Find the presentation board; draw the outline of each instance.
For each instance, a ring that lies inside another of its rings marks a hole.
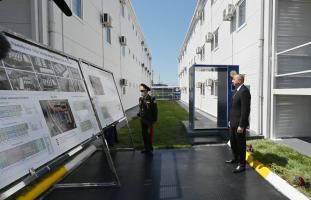
[[[82,61],[81,66],[82,72],[88,88],[96,110],[100,122],[102,127],[108,126],[124,117],[125,117],[120,98],[117,89],[114,78],[112,73],[98,68]]]
[[[32,43],[10,36],[6,36],[10,43],[12,48],[9,54],[5,59],[0,61],[0,178],[0,189],[29,173],[30,168],[36,169],[91,137],[100,131],[82,76],[79,69],[79,62],[76,60],[49,50]]]

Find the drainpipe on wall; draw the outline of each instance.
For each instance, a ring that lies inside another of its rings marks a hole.
[[[264,7],[265,5],[264,0],[261,0],[261,4],[260,21],[260,28],[259,47],[259,76],[260,80],[259,81],[259,91],[258,112],[259,119],[258,128],[259,135],[262,135],[263,133],[262,128],[263,130],[263,85],[264,75],[263,71],[264,65]]]
[[[50,47],[55,49],[55,25],[54,16],[53,5],[53,1],[49,0],[48,5],[48,37],[49,39],[48,44]]]
[[[43,4],[42,1],[39,0],[38,3],[38,7],[37,11],[38,15],[38,39],[39,43],[40,43],[44,44],[43,35],[43,24],[42,20],[43,20],[42,8]]]
[[[62,23],[61,21],[62,31],[62,51],[65,52],[64,49],[64,17],[63,19],[64,14],[65,13],[61,12],[61,19]]]
[[[104,70],[105,68],[105,64],[104,59],[105,61],[104,57],[105,53],[104,55],[104,46],[105,48],[104,41],[105,43],[104,28],[102,24],[100,25],[102,25],[101,29],[102,31],[102,35],[101,33],[102,37],[101,36],[102,40],[102,44],[101,42],[102,46],[102,54],[103,58],[102,56],[103,61],[102,64],[104,65],[102,66]],[[104,12],[103,8],[104,8],[103,4],[103,0],[101,0],[101,14],[105,13]]]

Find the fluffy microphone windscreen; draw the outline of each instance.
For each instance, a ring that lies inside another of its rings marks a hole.
[[[2,32],[0,32],[0,59],[4,59],[7,55],[8,53],[11,48],[9,41],[8,41]]]

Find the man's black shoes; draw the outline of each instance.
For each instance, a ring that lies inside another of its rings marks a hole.
[[[230,164],[237,163],[237,159],[232,159],[231,160],[227,160],[224,162]]]
[[[245,165],[239,165],[236,167],[237,168],[233,170],[233,173],[239,173],[245,171]]]

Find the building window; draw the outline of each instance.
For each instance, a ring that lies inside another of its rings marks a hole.
[[[201,55],[200,59],[201,61],[205,60],[205,45],[204,45],[200,48],[202,48],[201,51],[200,57]]]
[[[122,46],[122,55],[125,56],[125,48],[126,47]]]
[[[124,85],[123,90],[123,95],[127,94],[126,93],[126,87]]]
[[[237,20],[236,21],[237,15],[236,17],[236,12],[235,12],[230,23],[230,33],[232,33],[236,30],[236,26]]]
[[[107,27],[106,28],[106,40],[110,45],[111,43],[111,28]]]
[[[121,4],[121,11],[122,17],[125,17],[125,8],[124,4]]]
[[[213,37],[213,39],[211,45],[211,49],[213,50],[218,48],[219,44],[218,42],[219,40],[218,32],[219,28],[214,32]]]
[[[205,18],[205,13],[204,9],[203,9],[200,14],[200,25],[203,25]]]
[[[72,12],[78,17],[82,19],[82,9],[83,11],[82,4],[82,0],[72,0]]]
[[[245,24],[246,18],[246,0],[244,0],[239,4],[238,5],[238,27],[240,27]]]
[[[200,94],[204,96],[205,96],[205,85],[206,84],[202,83],[200,85]]]
[[[218,96],[218,82],[217,81],[213,81],[212,83],[211,90],[211,95]]]

